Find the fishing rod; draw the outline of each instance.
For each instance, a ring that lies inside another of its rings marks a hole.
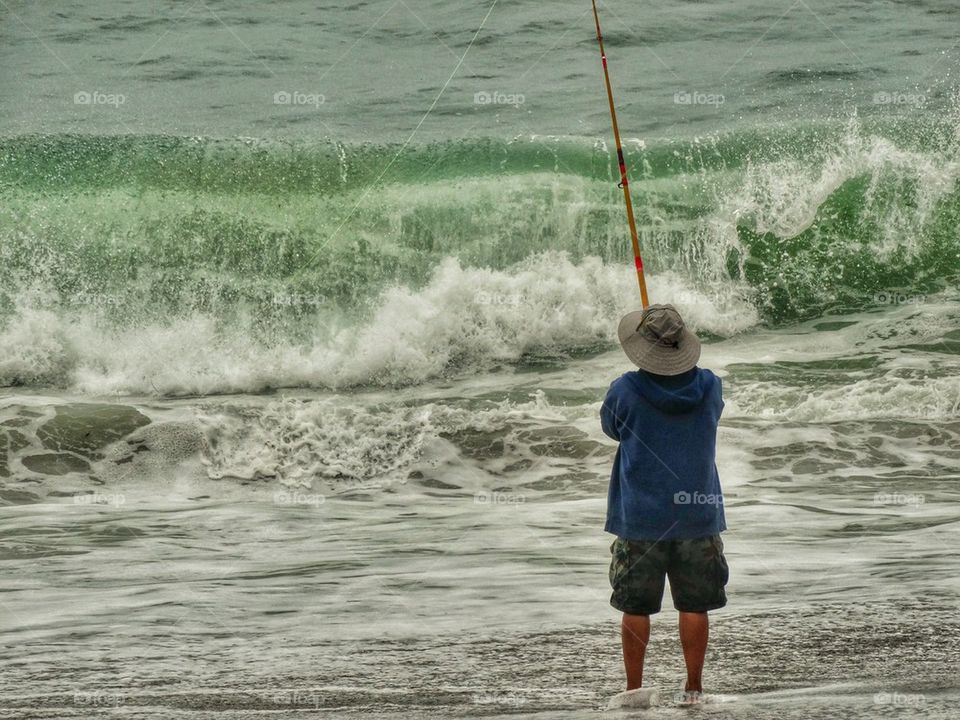
[[[619,164],[620,179],[618,186],[623,189],[632,242],[642,306],[646,308],[649,304],[637,232],[636,228],[625,163],[618,126],[612,90],[603,43],[598,14],[596,0],[592,0],[593,10],[596,25],[597,39],[599,44],[611,117]]]

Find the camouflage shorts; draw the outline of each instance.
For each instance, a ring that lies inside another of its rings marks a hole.
[[[665,578],[669,577],[674,607],[680,612],[704,612],[723,607],[726,603],[725,586],[729,578],[728,566],[723,553],[723,543],[719,535],[694,539],[655,540],[628,540],[618,537],[611,545],[612,558],[609,573],[612,589],[611,606],[627,614],[650,615],[660,611],[665,585]]]

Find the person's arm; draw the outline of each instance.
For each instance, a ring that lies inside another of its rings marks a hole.
[[[617,395],[613,391],[612,383],[607,393],[600,410],[601,427],[604,433],[613,440],[620,441],[620,429],[618,401]]]

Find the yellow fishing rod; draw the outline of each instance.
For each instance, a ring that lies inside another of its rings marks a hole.
[[[637,232],[635,222],[626,169],[615,109],[612,90],[603,43],[598,14],[596,0],[592,0],[593,10],[596,25],[597,39],[599,44],[612,123],[619,165],[620,179],[618,186],[623,189],[634,255],[642,305],[645,309],[649,304]]]

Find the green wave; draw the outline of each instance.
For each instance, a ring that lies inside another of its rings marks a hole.
[[[92,305],[121,323],[204,310],[226,319],[251,311],[270,331],[291,332],[319,312],[362,313],[366,303],[391,284],[422,285],[445,257],[457,257],[463,264],[499,270],[546,251],[565,250],[573,260],[596,254],[609,263],[631,263],[630,244],[613,156],[605,143],[577,138],[473,139],[407,147],[179,137],[59,135],[0,138],[0,302],[9,314],[24,292],[45,292],[61,306]],[[954,173],[956,132],[951,122],[926,120],[867,126],[854,123],[759,128],[734,135],[650,144],[627,142],[626,152],[645,263],[651,272],[675,270],[706,289],[728,281],[744,281],[767,321],[785,323],[833,309],[861,308],[884,300],[884,293],[929,293],[958,277],[958,197]]]

